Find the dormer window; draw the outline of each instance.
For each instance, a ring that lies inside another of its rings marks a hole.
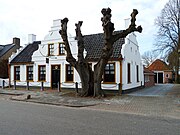
[[[63,43],[59,43],[59,55],[65,55],[65,45]]]
[[[48,44],[48,55],[50,56],[54,55],[54,44]]]

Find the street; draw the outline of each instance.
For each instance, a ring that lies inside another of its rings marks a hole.
[[[2,99],[0,99],[0,134],[3,135],[71,135],[69,134],[76,135],[145,135],[143,134],[152,135],[179,135],[180,131],[180,119],[165,118],[161,117],[146,116],[142,116],[130,114],[125,114],[116,112],[93,110],[86,108],[73,108],[56,106],[39,104],[22,102],[13,101]]]

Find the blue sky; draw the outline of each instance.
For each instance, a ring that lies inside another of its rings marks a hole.
[[[154,21],[160,13],[164,6],[169,0],[75,0],[38,0],[0,0],[0,31],[1,29],[0,38],[0,44],[4,44],[11,43],[13,37],[19,37],[21,40],[21,45],[26,44],[28,38],[28,34],[33,34],[37,35],[37,40],[43,40],[44,36],[48,33],[52,25],[52,21],[56,19],[62,19],[65,17],[69,17],[68,30],[70,34],[75,35],[74,26],[75,23],[82,20],[83,22],[82,28],[82,32],[84,35],[103,32],[101,21],[102,14],[100,9],[110,7],[112,10],[112,21],[115,25],[115,30],[120,30],[125,29],[124,23],[124,19],[129,18],[131,13],[133,9],[138,9],[139,13],[137,16],[137,20],[136,24],[143,26],[143,31],[141,34],[137,33],[137,39],[139,43],[141,55],[146,51],[153,49],[154,40],[157,28],[154,25]]]

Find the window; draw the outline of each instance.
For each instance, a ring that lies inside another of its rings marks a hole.
[[[139,67],[140,66],[136,65],[136,70],[137,76],[136,74],[137,79],[136,77],[138,83],[139,81]]]
[[[65,55],[65,45],[63,43],[59,43],[59,55]]]
[[[71,65],[67,64],[66,67],[66,81],[69,82],[73,82],[73,67]]]
[[[54,55],[54,44],[48,44],[48,55],[50,56]]]
[[[46,79],[46,66],[44,65],[40,65],[38,68],[38,80],[41,81],[45,81]]]
[[[115,64],[113,63],[108,63],[105,68],[104,73],[104,82],[115,82]]]
[[[127,82],[130,83],[131,83],[131,66],[129,62],[127,65]]]
[[[33,81],[33,66],[27,66],[27,80],[32,81]]]
[[[166,78],[169,78],[169,74],[166,74]]]
[[[145,82],[149,82],[149,76],[147,75],[145,75]]]
[[[15,66],[14,69],[14,80],[20,80],[20,66]]]

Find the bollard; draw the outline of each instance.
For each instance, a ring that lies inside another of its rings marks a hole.
[[[75,85],[76,89],[76,93],[78,93],[78,82],[76,82]]]
[[[14,88],[16,91],[16,80],[14,80]]]
[[[120,82],[118,85],[119,93],[119,95],[122,95],[122,86]]]
[[[27,81],[27,90],[29,90],[29,81]]]
[[[58,92],[61,92],[60,82],[58,82]]]
[[[41,82],[41,91],[44,91],[44,82]]]
[[[5,80],[3,80],[2,83],[2,89],[6,88],[5,87]]]

